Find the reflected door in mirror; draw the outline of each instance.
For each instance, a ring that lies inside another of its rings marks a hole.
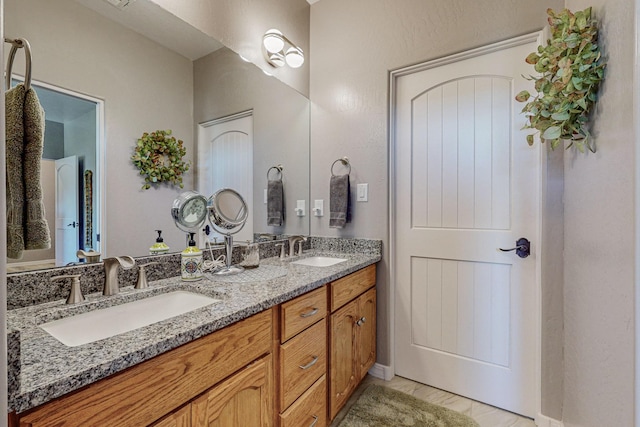
[[[223,188],[230,188],[238,192],[246,200],[248,215],[245,227],[234,237],[238,241],[253,240],[253,143],[253,118],[250,111],[233,116],[212,121],[199,125],[198,160],[198,171],[199,193],[209,196]],[[217,236],[219,243],[221,235],[211,232],[208,236],[202,236],[212,241]],[[239,212],[234,212],[235,216]]]

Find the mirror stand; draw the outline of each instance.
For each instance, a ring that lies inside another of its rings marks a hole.
[[[233,242],[233,238],[231,234],[224,234],[225,241],[226,257],[226,266],[215,270],[212,274],[219,275],[226,275],[237,274],[245,270],[243,267],[236,265],[231,265],[232,261]]]

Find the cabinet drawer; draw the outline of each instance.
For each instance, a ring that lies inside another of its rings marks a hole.
[[[319,378],[326,372],[326,319],[322,320],[296,336],[281,346],[280,393],[281,412],[287,408]]]
[[[223,379],[259,357],[270,352],[272,341],[272,310],[267,310],[220,330],[90,385],[78,391],[48,403],[20,417],[20,425],[34,427],[57,426],[114,426],[123,427],[148,425],[192,399]]]
[[[283,413],[280,415],[281,419],[281,427],[327,427],[326,392],[326,376],[324,375],[319,379],[308,390]]]
[[[281,317],[281,343],[286,341],[316,322],[326,316],[327,307],[326,286],[320,288],[282,304],[280,313]]]
[[[335,281],[331,283],[331,313],[338,309],[364,292],[376,284],[376,266],[374,264]]]

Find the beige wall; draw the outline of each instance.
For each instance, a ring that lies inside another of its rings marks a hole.
[[[106,251],[108,255],[145,254],[155,239],[154,229],[163,229],[166,242],[174,249],[179,250],[186,244],[183,235],[174,225],[169,213],[172,201],[182,190],[176,187],[162,187],[145,191],[141,190],[142,180],[130,159],[137,139],[143,132],[171,128],[177,137],[184,140],[187,151],[187,159],[193,159],[193,82],[191,61],[125,28],[111,22],[71,0],[6,0],[5,5],[5,35],[12,37],[26,37],[31,44],[33,60],[33,79],[104,99],[106,114],[106,228]],[[15,60],[15,72],[22,75],[24,60],[20,52]],[[190,171],[185,177],[185,189],[191,188],[193,175]]]
[[[565,192],[564,311],[565,334],[564,423],[566,427],[581,426],[634,426],[634,284],[634,218],[636,214],[634,201],[635,149],[637,136],[634,132],[633,102],[635,45],[634,38],[634,2],[615,0],[567,0],[567,8],[578,11],[592,5],[601,26],[600,38],[605,55],[608,59],[607,78],[602,88],[595,116],[593,131],[599,151],[594,155],[579,155],[565,152]]]
[[[388,72],[393,69],[539,30],[546,21],[547,7],[558,9],[564,6],[563,0],[548,0],[540,2],[516,2],[508,0],[489,0],[480,2],[427,0],[406,0],[401,2],[386,0],[323,0],[311,6],[311,49],[313,53],[310,83],[310,97],[312,102],[311,135],[311,199],[320,198],[328,200],[328,181],[330,164],[337,158],[348,156],[352,165],[352,185],[369,182],[369,203],[354,203],[354,221],[343,230],[329,229],[327,218],[311,220],[311,234],[325,236],[353,236],[383,239],[385,252],[378,269],[378,363],[389,364],[391,360],[389,305],[391,291],[388,270],[388,226]],[[551,367],[557,376],[562,374],[557,367]],[[562,395],[556,384],[555,395]]]
[[[171,0],[150,0],[172,13],[204,33],[214,38],[260,67],[308,97],[310,61],[309,36],[309,4],[303,0],[192,0],[188,2],[179,2]],[[286,67],[276,69],[269,65],[264,58],[261,47],[262,36],[270,28],[277,28],[288,38],[305,52],[305,64],[297,70]]]

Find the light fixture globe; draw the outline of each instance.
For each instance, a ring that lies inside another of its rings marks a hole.
[[[285,55],[286,62],[290,67],[294,68],[298,68],[302,66],[304,62],[304,54],[300,48],[294,46],[288,49]]]
[[[266,50],[270,53],[275,53],[279,52],[283,50],[285,44],[284,39],[282,34],[279,30],[275,29],[271,29],[264,33],[263,40],[263,44]]]
[[[269,54],[268,59],[269,63],[275,67],[281,67],[285,65],[285,59],[284,55],[280,52],[275,52],[277,53],[273,53]]]

